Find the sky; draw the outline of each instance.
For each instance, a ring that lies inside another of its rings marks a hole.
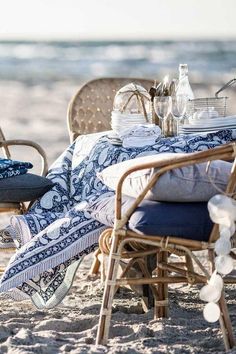
[[[236,0],[115,0],[0,0],[0,39],[74,39],[78,40],[85,39],[95,40],[100,39],[116,40],[123,39],[191,39],[195,38],[204,39],[210,38],[219,39],[236,39]]]

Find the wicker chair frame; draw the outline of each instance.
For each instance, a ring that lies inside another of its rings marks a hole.
[[[48,168],[48,164],[46,154],[42,147],[38,144],[32,141],[28,140],[6,140],[2,130],[0,127],[0,147],[3,153],[4,157],[10,159],[11,155],[9,147],[12,146],[26,146],[30,147],[35,150],[40,155],[41,161],[41,175],[44,176],[46,175]],[[0,202],[0,213],[4,213],[8,212],[9,213],[22,214],[26,212],[30,203],[27,207],[26,204],[22,202]],[[15,248],[10,247],[12,248],[5,248],[0,250],[0,251],[5,253],[15,251]],[[4,267],[0,266],[0,274],[4,272]]]
[[[185,157],[181,157],[177,159],[170,159],[164,162],[142,164],[129,169],[120,179],[117,187],[116,194],[115,219],[114,228],[104,231],[100,238],[100,247],[103,253],[109,253],[109,263],[106,278],[97,336],[97,344],[107,345],[110,324],[113,298],[118,287],[122,285],[133,285],[150,284],[155,301],[154,318],[168,317],[168,284],[177,283],[186,283],[191,284],[202,283],[206,283],[210,277],[209,270],[197,258],[193,251],[207,250],[209,255],[209,260],[214,268],[214,244],[218,237],[218,228],[215,224],[208,242],[204,242],[169,236],[165,237],[142,234],[127,230],[125,226],[130,217],[141,201],[163,173],[172,169],[193,164],[221,159],[224,160],[230,160],[234,159],[234,162],[226,192],[231,193],[235,191],[236,183],[236,144],[232,143],[211,150],[189,154]],[[143,190],[126,213],[122,214],[121,206],[122,204],[122,185],[126,177],[133,172],[139,170],[158,166],[158,171]],[[226,350],[235,347],[235,342],[232,327],[225,300],[224,291],[218,303],[221,310],[220,325]],[[157,268],[151,275],[147,266],[147,256],[153,252],[157,254]],[[130,267],[135,263],[139,264],[142,276],[135,278],[129,278],[126,276]],[[171,252],[179,256],[185,255],[185,262],[175,263],[168,262],[168,256]],[[118,278],[118,270],[119,262],[124,258],[130,258],[126,268]],[[236,283],[235,278],[231,277],[227,277],[224,283]],[[133,251],[127,251],[126,244],[133,245]],[[199,271],[193,267],[194,262],[198,266]],[[235,258],[235,254],[231,251],[231,255]],[[172,271],[177,275],[170,275]]]

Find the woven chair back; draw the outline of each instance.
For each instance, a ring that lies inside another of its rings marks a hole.
[[[68,108],[67,119],[70,138],[71,142],[76,139],[76,137],[82,134],[92,133],[102,131],[110,130],[111,128],[110,123],[114,97],[116,93],[120,88],[129,83],[132,82],[139,84],[149,90],[153,84],[153,80],[148,79],[126,78],[101,78],[90,81],[80,88],[71,101]]]

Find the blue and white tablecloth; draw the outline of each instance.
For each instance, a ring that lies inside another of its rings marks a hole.
[[[93,134],[79,137],[58,159],[50,169],[48,176],[56,185],[40,199],[36,202],[28,213],[22,216],[12,216],[9,231],[21,246],[11,259],[0,281],[0,292],[9,295],[15,299],[19,300],[29,297],[38,308],[51,308],[55,306],[64,298],[72,283],[74,275],[83,256],[92,251],[97,246],[100,233],[107,227],[93,219],[84,207],[86,203],[102,196],[112,195],[115,193],[110,190],[96,177],[96,173],[113,164],[129,159],[150,154],[169,152],[183,152],[187,153],[209,149],[236,140],[236,130],[222,130],[215,133],[211,133],[200,136],[183,136],[171,138],[163,138],[157,141],[155,145],[132,149],[127,149],[120,146],[115,146],[110,143],[105,133]]]

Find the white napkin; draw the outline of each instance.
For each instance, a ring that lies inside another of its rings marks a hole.
[[[156,124],[140,124],[128,129],[127,129],[123,131],[119,134],[119,138],[123,141],[122,142],[123,147],[127,148],[136,147],[141,147],[149,145],[154,145],[156,141],[161,135],[161,131],[160,127],[155,125]]]

